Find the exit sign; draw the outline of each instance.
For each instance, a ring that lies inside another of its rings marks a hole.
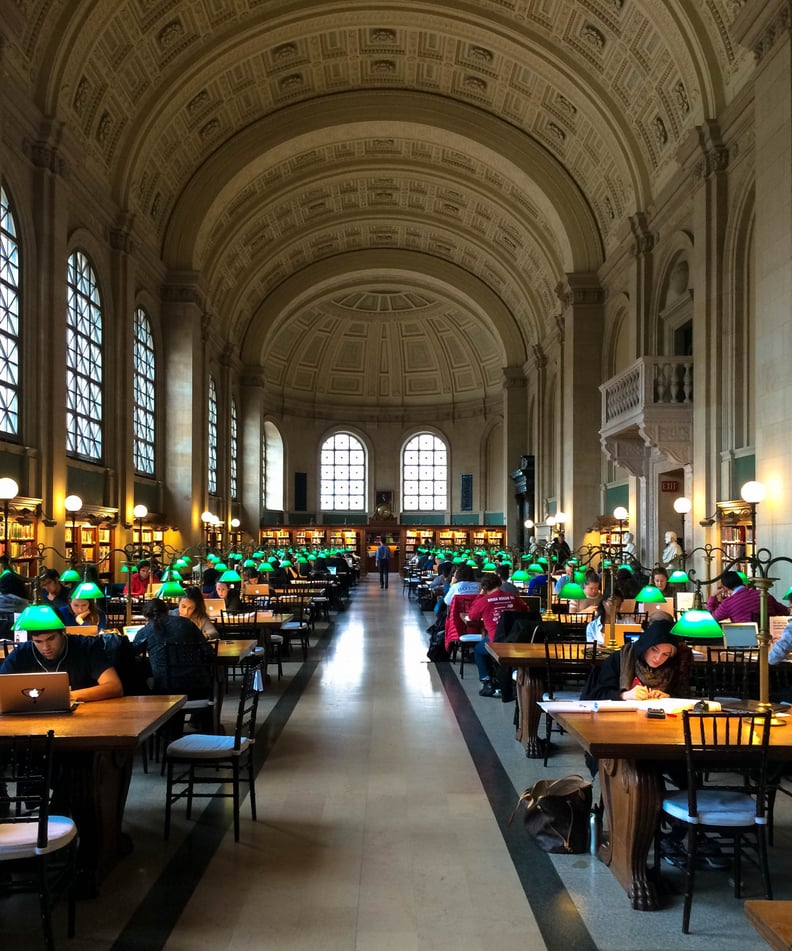
[[[675,480],[665,480],[660,482],[660,487],[662,492],[673,492],[675,493],[679,491],[679,482]]]

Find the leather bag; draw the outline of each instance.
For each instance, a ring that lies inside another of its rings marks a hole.
[[[578,775],[571,775],[555,780],[545,779],[538,781],[521,794],[509,820],[509,826],[521,805],[524,805],[523,817],[526,828],[541,849],[551,853],[584,853],[589,850],[590,818],[592,807],[592,782]]]

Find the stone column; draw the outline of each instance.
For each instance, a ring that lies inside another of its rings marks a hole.
[[[29,485],[23,488],[29,495],[43,498],[43,509],[58,523],[40,534],[39,541],[64,551],[66,468],[65,441],[66,369],[64,355],[66,332],[66,257],[67,213],[64,177],[68,167],[61,151],[61,125],[54,120],[42,124],[37,140],[24,142],[24,152],[32,168],[32,194],[31,211],[36,238],[35,279],[26,285],[30,295],[30,304],[25,311],[38,315],[24,349],[21,378],[29,382],[24,393],[22,428],[23,439],[35,450],[27,453]]]
[[[264,372],[258,367],[246,367],[240,376],[241,404],[239,408],[240,468],[239,478],[241,511],[239,516],[244,530],[258,540],[260,527],[263,489],[262,480],[262,445],[264,437],[263,424]]]
[[[170,523],[178,528],[186,545],[200,543],[202,539],[202,524],[199,517],[207,505],[207,467],[206,444],[207,406],[207,378],[205,358],[204,304],[196,274],[174,275],[163,290],[162,321],[164,347],[163,388],[159,396],[165,403],[164,422],[166,505]]]
[[[754,259],[756,267],[755,360],[753,371],[756,414],[755,426],[756,478],[765,483],[769,492],[759,511],[761,543],[776,554],[787,554],[792,533],[792,449],[786,436],[792,399],[792,376],[789,369],[789,354],[792,350],[792,321],[789,314],[792,286],[792,2],[745,3],[734,24],[734,35],[754,52],[755,206]]]
[[[508,475],[519,467],[520,459],[526,452],[528,427],[527,412],[527,389],[524,368],[514,366],[504,368],[503,414],[504,424],[503,450],[504,454],[502,469],[505,484],[505,496],[507,509],[505,515],[508,538],[511,543],[521,537],[520,526],[517,521],[519,514],[514,498],[514,488]]]
[[[568,542],[573,549],[582,538],[584,531],[600,513],[600,496],[602,453],[600,442],[601,410],[600,394],[602,341],[604,326],[603,294],[596,273],[572,273],[567,275],[567,284],[559,288],[559,297],[563,306],[561,318],[563,333],[562,353],[563,381],[561,404],[560,442],[561,476],[559,488],[559,501],[567,515],[566,533]]]

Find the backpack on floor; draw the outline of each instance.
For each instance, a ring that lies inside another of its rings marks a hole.
[[[427,654],[427,658],[433,663],[446,662],[450,660],[450,656],[445,646],[445,638],[444,627],[439,630],[431,634]]]

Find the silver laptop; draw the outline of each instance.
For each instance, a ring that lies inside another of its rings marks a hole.
[[[757,646],[758,626],[756,622],[723,622],[721,625],[723,631],[725,647],[729,648],[748,648]]]
[[[43,672],[27,674],[0,674],[0,715],[12,714],[43,715],[71,713],[78,705],[70,700],[68,672]]]
[[[205,599],[204,602],[205,609],[210,618],[216,619],[220,617],[221,611],[225,610],[225,600],[221,598],[216,598],[214,599]]]

